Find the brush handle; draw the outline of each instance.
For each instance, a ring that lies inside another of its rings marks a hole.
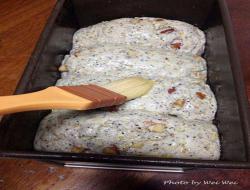
[[[19,95],[5,96],[0,97],[0,115],[25,111],[41,110],[56,109],[66,109],[81,110],[85,110],[90,108],[93,102],[90,100],[83,98],[61,89],[57,87],[49,87],[45,89],[37,92]]]

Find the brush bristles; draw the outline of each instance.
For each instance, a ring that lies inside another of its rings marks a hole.
[[[153,87],[154,83],[153,81],[149,80],[139,77],[131,77],[129,78],[115,81],[111,83],[102,86],[105,88],[120,94],[126,96],[127,98],[127,100],[135,99],[136,98],[144,95]]]

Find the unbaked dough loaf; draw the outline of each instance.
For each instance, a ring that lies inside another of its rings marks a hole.
[[[34,146],[36,150],[58,152],[74,152],[79,153],[83,152],[111,154],[134,155],[142,155],[171,158],[185,158],[213,160],[219,159],[220,153],[220,148],[219,139],[216,127],[212,124],[200,121],[187,121],[176,117],[164,116],[153,112],[137,111],[109,112],[94,112],[90,113],[63,111],[57,111],[47,116],[41,123],[34,142]]]
[[[203,120],[209,122],[213,120],[217,109],[217,104],[214,95],[209,86],[203,83],[199,84],[189,82],[182,80],[175,80],[165,79],[160,81],[156,81],[152,89],[145,95],[139,98],[130,101],[116,108],[120,110],[144,110],[156,112],[163,114],[172,114],[185,119],[190,120]],[[81,77],[78,74],[75,78],[73,75],[60,79],[57,83],[58,86],[71,86],[85,84],[91,84],[89,83],[100,85],[100,86],[111,82],[117,80],[127,77],[124,71],[123,76],[116,75],[115,73],[110,73],[110,75],[89,75]]]
[[[171,51],[165,51],[161,49],[148,47],[107,44],[101,44],[103,45],[94,46],[87,48],[83,48],[80,50],[73,50],[70,55],[65,57],[63,63],[68,69],[68,75],[81,75],[81,77],[94,73],[98,76],[101,74],[111,74],[121,76],[134,76],[134,75],[146,77],[155,80],[159,80],[169,78],[190,80],[198,82],[202,81],[205,82],[207,74],[206,62],[202,57],[181,53],[175,53]]]
[[[184,52],[200,55],[204,52],[205,37],[204,33],[196,27],[187,23],[179,21],[173,20],[169,20],[158,18],[141,17],[139,18],[123,18],[100,23],[78,30],[75,34],[73,40],[73,48],[76,49],[83,47],[94,46],[92,45],[101,44],[114,43],[123,44],[127,44],[145,46],[149,46],[155,48],[162,48],[166,50],[170,49],[179,52]]]

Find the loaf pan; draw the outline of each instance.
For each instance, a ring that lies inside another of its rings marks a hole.
[[[233,36],[231,23],[226,4],[224,0],[153,0],[59,0],[56,5],[41,36],[18,85],[15,94],[25,93],[40,90],[55,84],[60,77],[58,69],[65,55],[68,54],[72,46],[72,37],[75,31],[80,28],[95,24],[99,22],[125,17],[138,17],[142,16],[155,17],[159,17],[184,21],[197,26],[206,33],[207,42],[204,55],[208,63],[208,81],[218,101],[218,111],[214,122],[218,127],[221,143],[221,158],[217,161],[178,159],[157,158],[153,157],[119,156],[112,156],[96,154],[84,154],[41,152],[33,150],[33,142],[36,131],[42,118],[47,115],[50,111],[40,111],[19,113],[5,116],[2,120],[0,126],[0,156],[5,157],[26,158],[37,159],[62,164],[66,166],[117,169],[140,170],[169,171],[169,170],[178,171],[189,168],[250,168],[250,146],[249,141],[250,135],[248,103],[237,50]]]

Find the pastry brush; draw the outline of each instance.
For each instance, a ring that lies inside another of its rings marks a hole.
[[[149,80],[139,77],[132,77],[121,80],[118,80],[102,86],[92,84],[75,86],[55,86],[49,87],[43,90],[31,93],[18,95],[6,96],[0,96],[0,115],[19,112],[36,110],[59,109],[82,110],[86,110],[117,105],[122,104],[129,100],[134,99],[143,95],[147,93],[151,89],[153,85],[153,81]]]

